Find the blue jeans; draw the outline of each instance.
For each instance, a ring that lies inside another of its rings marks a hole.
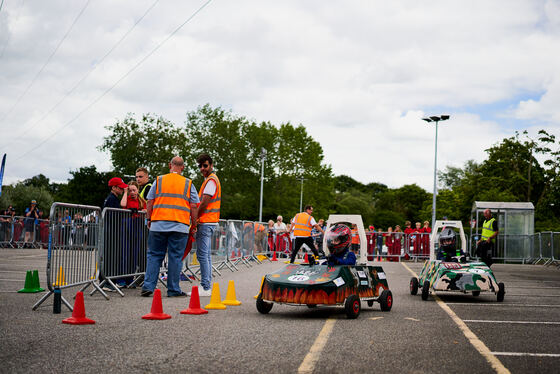
[[[168,254],[168,267],[167,290],[168,296],[177,295],[181,293],[180,284],[180,273],[182,269],[182,263],[181,259],[187,243],[188,238],[188,234],[177,232],[164,232],[150,231],[148,239],[147,266],[143,289],[151,291],[155,289],[160,272],[160,268],[165,257],[166,251]]]
[[[198,228],[196,235],[197,248],[196,255],[197,253],[197,258],[200,264],[201,276],[201,281],[200,283],[204,290],[208,290],[211,289],[212,281],[212,273],[211,250],[211,239],[217,225],[210,225],[200,224]]]

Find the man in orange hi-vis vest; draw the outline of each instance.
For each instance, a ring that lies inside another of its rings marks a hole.
[[[315,256],[319,256],[318,252],[314,245],[313,239],[311,235],[312,228],[314,227],[324,235],[324,232],[311,215],[313,211],[313,207],[309,205],[305,207],[304,212],[296,214],[291,224],[289,231],[294,233],[295,239],[295,244],[291,254],[290,263],[294,263],[296,255],[303,244],[305,244],[312,251]],[[309,263],[314,265],[314,259],[312,256]]]
[[[203,153],[197,157],[198,168],[205,179],[200,189],[199,198],[201,202],[198,208],[199,219],[199,223],[196,234],[197,248],[197,257],[200,264],[201,276],[201,285],[203,289],[199,291],[199,296],[211,296],[212,276],[211,242],[212,236],[219,224],[221,201],[221,187],[220,182],[213,170],[213,159],[207,154]]]
[[[154,292],[159,275],[161,265],[167,251],[168,254],[168,266],[167,293],[168,297],[187,296],[180,288],[180,275],[182,268],[182,257],[188,240],[190,228],[196,229],[197,215],[197,205],[199,201],[197,192],[191,180],[186,178],[181,175],[184,168],[184,160],[180,157],[175,155],[169,164],[170,173],[162,176],[158,176],[147,196],[147,214],[149,231],[146,273],[144,283],[142,287],[141,296],[148,297]]]

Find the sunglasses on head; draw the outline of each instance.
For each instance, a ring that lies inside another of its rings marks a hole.
[[[205,163],[204,164],[200,164],[197,166],[201,169],[210,167],[209,166],[209,164]]]

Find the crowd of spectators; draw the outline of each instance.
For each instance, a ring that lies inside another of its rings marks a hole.
[[[30,205],[24,210],[23,214],[18,215],[15,208],[10,204],[5,210],[0,212],[0,247],[46,247],[48,239],[48,219],[43,218],[43,212],[38,208],[36,200],[31,200]]]

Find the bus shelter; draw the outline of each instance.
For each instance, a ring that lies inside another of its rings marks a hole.
[[[471,212],[471,225],[469,249],[472,255],[476,250],[476,242],[480,237],[484,220],[484,210],[490,209],[493,216],[497,219],[499,232],[495,247],[494,258],[508,262],[527,262],[535,257],[534,250],[534,205],[530,202],[500,202],[474,201]]]

